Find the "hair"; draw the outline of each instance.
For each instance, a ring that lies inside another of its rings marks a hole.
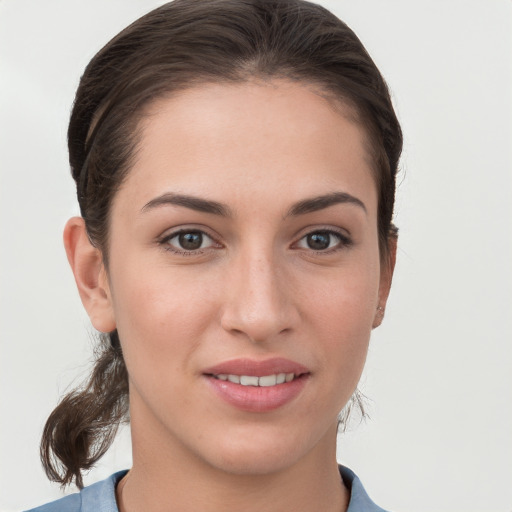
[[[81,212],[91,243],[101,251],[108,269],[109,212],[113,198],[129,172],[140,138],[138,127],[147,106],[158,98],[205,83],[243,83],[252,79],[283,79],[316,85],[327,95],[347,106],[365,132],[378,194],[378,232],[381,257],[387,257],[389,239],[396,236],[396,229],[392,223],[396,177],[402,145],[402,136],[385,81],[359,39],[348,26],[323,7],[301,0],[175,0],[156,9],[137,20],[111,40],[89,63],[80,81],[70,119],[68,134],[69,157]],[[90,378],[82,387],[67,394],[52,413],[46,424],[41,441],[41,457],[47,477],[64,485],[74,482],[79,488],[83,487],[82,471],[91,468],[111,445],[120,423],[128,418],[128,377],[117,332],[102,335],[98,357]]]

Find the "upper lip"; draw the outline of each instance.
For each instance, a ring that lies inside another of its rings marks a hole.
[[[234,375],[256,376],[258,377],[282,373],[294,373],[296,376],[302,374],[309,373],[309,370],[304,366],[294,361],[283,358],[272,358],[264,360],[255,360],[243,358],[226,361],[211,367],[204,370],[202,374],[215,375],[223,374]]]

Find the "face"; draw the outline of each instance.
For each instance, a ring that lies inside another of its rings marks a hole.
[[[333,453],[337,416],[355,389],[365,361],[371,329],[378,322],[377,307],[385,302],[387,277],[381,270],[377,230],[377,192],[364,144],[364,135],[341,105],[334,105],[306,86],[276,81],[235,85],[204,85],[152,104],[142,124],[142,138],[134,165],[114,200],[111,213],[107,291],[112,325],[118,329],[129,374],[131,417],[134,452],[152,449],[233,473],[268,473]]]

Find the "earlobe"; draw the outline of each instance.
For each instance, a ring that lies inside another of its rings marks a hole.
[[[381,260],[381,269],[378,302],[372,328],[375,328],[381,325],[384,317],[385,309],[391,286],[396,261],[397,243],[398,238],[395,234],[388,236],[388,254]]]
[[[73,217],[66,223],[63,236],[67,257],[73,272],[81,299],[93,325],[98,331],[105,332],[113,331],[116,327],[107,275],[104,265],[101,251],[92,245],[87,234],[83,217]]]

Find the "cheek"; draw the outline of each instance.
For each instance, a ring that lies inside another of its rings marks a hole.
[[[196,280],[187,278],[187,273],[173,272],[168,268],[163,268],[157,264],[144,267],[127,263],[124,268],[131,268],[130,272],[119,271],[113,280],[113,300],[115,320],[123,347],[127,364],[132,360],[137,363],[137,368],[144,366],[150,371],[165,362],[168,367],[183,365],[198,344],[202,333],[207,329],[213,315],[214,304],[208,298],[212,294],[203,286],[199,286]]]
[[[379,288],[379,270],[377,265],[373,264],[366,265],[353,265],[332,273],[328,278],[322,280],[322,286],[314,286],[314,281],[306,285],[309,291],[306,295],[308,303],[308,309],[315,312],[313,316],[322,324],[333,329],[338,329],[340,324],[348,328],[354,328],[371,329],[371,325],[375,312]]]
[[[303,305],[304,311],[309,311],[308,315],[310,326],[324,346],[323,356],[325,365],[336,365],[338,371],[342,370],[344,378],[352,379],[359,374],[364,364],[377,304],[379,281],[379,270],[378,265],[370,264],[347,267],[333,275],[328,279],[324,279],[322,287],[309,286],[309,293],[305,294],[307,301]]]

